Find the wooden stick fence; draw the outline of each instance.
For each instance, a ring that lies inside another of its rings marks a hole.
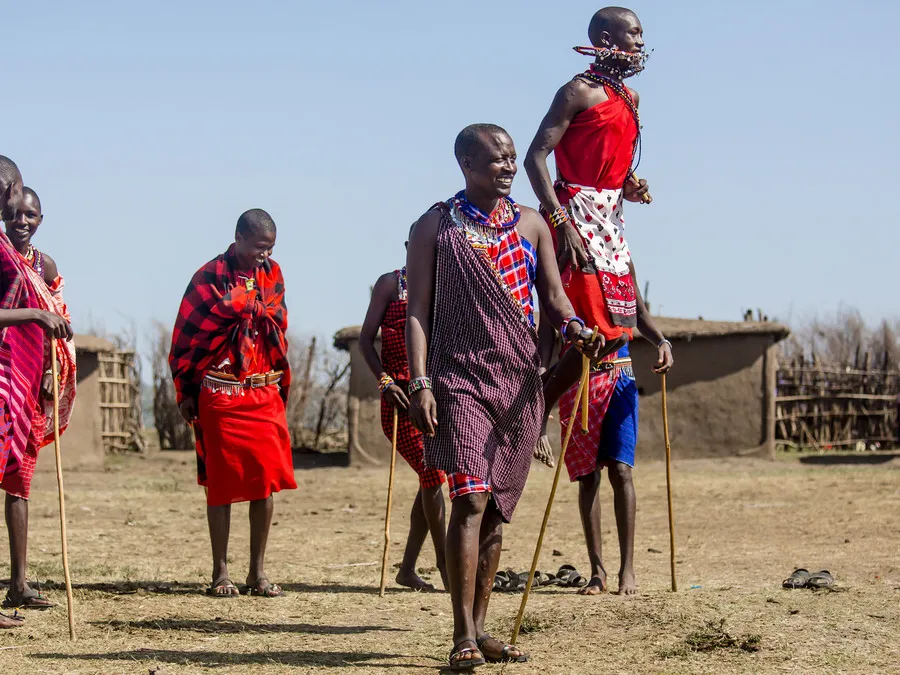
[[[875,444],[884,445],[900,445],[898,437],[898,408],[900,404],[900,369],[887,369],[887,359],[882,359],[882,369],[870,369],[871,357],[867,353],[861,363],[857,360],[853,368],[822,364],[814,357],[810,360],[797,360],[780,368],[777,375],[776,396],[776,442],[791,447],[811,447],[822,450],[832,447],[870,447]]]

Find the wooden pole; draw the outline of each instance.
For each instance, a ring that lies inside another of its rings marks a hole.
[[[581,407],[581,435],[587,435],[589,431],[588,427],[589,419],[589,404],[590,380],[588,379],[587,384],[582,388]],[[590,371],[590,364],[588,356],[582,355],[582,377],[584,377],[584,373]]]
[[[521,627],[525,610],[532,586],[544,538],[566,453],[578,414],[578,408],[583,398],[583,391],[588,387],[590,374],[590,365],[588,357],[583,357],[582,366],[582,373],[578,389],[574,400],[572,413],[568,423],[550,493],[538,538],[528,579],[514,627],[510,642],[515,646]],[[594,331],[594,337],[598,334],[595,326]]]
[[[397,451],[398,417],[398,411],[395,407],[393,415],[392,448],[389,477],[389,481],[386,510],[384,530],[384,546],[382,562],[381,577],[379,596],[384,598],[387,579],[387,570],[390,542],[390,519],[392,503],[395,463]]]
[[[66,590],[69,633],[70,640],[75,642],[76,636],[75,631],[73,597],[68,558],[67,535],[63,478],[61,460],[59,420],[59,376],[57,358],[57,343],[55,338],[51,338],[51,368],[53,384],[53,406],[54,440],[60,516],[60,523],[62,546],[62,558]]]
[[[671,456],[667,409],[667,398],[666,375],[664,372],[661,376],[662,410],[664,431],[666,466],[666,479],[668,506],[669,532],[670,534],[670,556],[671,590],[677,593],[676,566],[676,555],[673,510],[672,488],[671,481]]]

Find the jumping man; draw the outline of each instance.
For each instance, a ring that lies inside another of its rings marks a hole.
[[[628,594],[636,592],[632,561],[635,512],[635,499],[631,476],[637,420],[637,401],[627,344],[635,327],[658,348],[657,373],[666,372],[673,364],[671,345],[654,325],[641,297],[625,236],[623,216],[624,201],[640,202],[648,192],[647,182],[635,180],[631,169],[640,141],[639,99],[637,93],[624,85],[624,79],[641,71],[646,60],[641,22],[630,9],[609,6],[594,13],[588,31],[592,46],[577,50],[596,57],[589,70],[576,76],[559,90],[530,147],[524,164],[556,240],[558,260],[569,300],[589,325],[597,325],[611,349],[592,375],[590,391],[589,437],[576,438],[566,458],[570,478],[580,480],[580,506],[592,567],[592,580],[584,593],[593,594],[606,589],[606,573],[601,562],[598,488],[600,467],[608,465],[614,491],[621,557],[619,591]],[[560,402],[562,415],[571,413],[580,360],[572,351],[559,362],[546,385],[547,413],[566,391],[569,397]],[[560,179],[554,187],[546,162],[553,151]],[[543,334],[542,344],[552,344],[552,335]],[[541,352],[546,364],[548,353],[546,348]]]
[[[232,597],[239,593],[228,574],[227,555],[232,503],[250,501],[250,568],[243,591],[262,597],[283,596],[283,589],[269,581],[264,568],[265,551],[273,514],[275,491],[296,488],[285,409],[290,383],[286,336],[288,311],[284,303],[284,281],[279,265],[270,257],[276,241],[276,225],[267,212],[254,208],[239,216],[234,241],[228,250],[200,268],[190,282],[179,309],[169,361],[182,414],[194,427],[198,460],[198,483],[206,487],[208,520],[213,554],[212,584],[207,593],[215,598]]]

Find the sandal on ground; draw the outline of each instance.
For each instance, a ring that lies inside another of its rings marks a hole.
[[[45,596],[39,592],[29,588],[22,597],[17,601],[13,601],[8,592],[1,606],[5,609],[25,609],[44,610],[57,606]]]
[[[828,570],[821,570],[809,576],[805,587],[812,589],[824,589],[833,587],[834,583],[833,575]]]
[[[524,663],[529,660],[529,656],[515,645],[504,643],[489,634],[486,634],[476,639],[476,643],[487,661],[491,663]],[[494,641],[501,645],[500,656],[493,658],[486,655],[484,648],[484,644],[489,641]],[[513,656],[509,653],[514,650],[519,651],[519,656]]]
[[[212,597],[220,599],[225,598],[236,598],[239,594],[239,590],[229,578],[222,578],[215,581],[210,587],[206,589],[206,595]]]
[[[24,626],[24,617],[20,616],[16,610],[12,616],[0,613],[0,623],[4,624],[6,625],[0,625],[0,629],[9,629],[18,628]]]
[[[525,588],[527,580],[522,580],[517,573],[501,572],[496,575],[494,581],[493,590],[503,592],[522,592]]]
[[[796,589],[805,587],[810,578],[810,574],[809,571],[803,568],[798,568],[792,572],[790,576],[782,582],[782,587],[788,589]]]
[[[471,670],[479,666],[485,665],[486,661],[483,654],[477,647],[477,642],[470,639],[464,639],[455,645],[449,656],[449,667],[451,671],[456,672]],[[459,648],[466,643],[476,644],[476,647],[471,647]]]
[[[580,574],[574,566],[566,564],[560,567],[557,574],[557,578],[562,586],[573,588],[580,588],[586,585],[588,581]]]
[[[259,578],[254,586],[246,585],[241,588],[241,594],[248,594],[253,597],[275,598],[285,596],[284,590],[276,584],[271,583],[267,578]]]

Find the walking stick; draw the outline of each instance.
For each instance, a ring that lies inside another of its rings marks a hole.
[[[671,589],[673,592],[677,592],[676,570],[676,557],[671,479],[671,454],[668,423],[667,402],[666,373],[661,374],[662,409],[665,445],[666,469],[666,479],[668,506],[669,532],[670,534],[670,555]]]
[[[56,338],[51,338],[51,370],[53,382],[53,413],[55,453],[59,500],[61,538],[62,542],[62,557],[66,591],[69,634],[71,642],[76,640],[73,607],[73,597],[68,558],[67,535],[63,478],[61,460],[59,421],[59,377],[57,359],[57,347]]]
[[[390,540],[390,519],[392,504],[395,463],[397,451],[398,417],[398,411],[395,407],[393,414],[392,449],[386,510],[384,530],[384,546],[382,562],[381,577],[379,596],[384,597],[385,593]]]
[[[540,530],[527,583],[516,619],[510,643],[515,646],[519,634],[538,563],[544,537],[558,484],[566,453],[578,414],[578,408],[583,400],[583,391],[589,386],[590,364],[588,357],[583,356],[582,365],[582,373],[578,389],[574,400],[572,413],[568,423],[559,458],[550,494]],[[592,342],[596,337],[598,327],[594,327]]]

